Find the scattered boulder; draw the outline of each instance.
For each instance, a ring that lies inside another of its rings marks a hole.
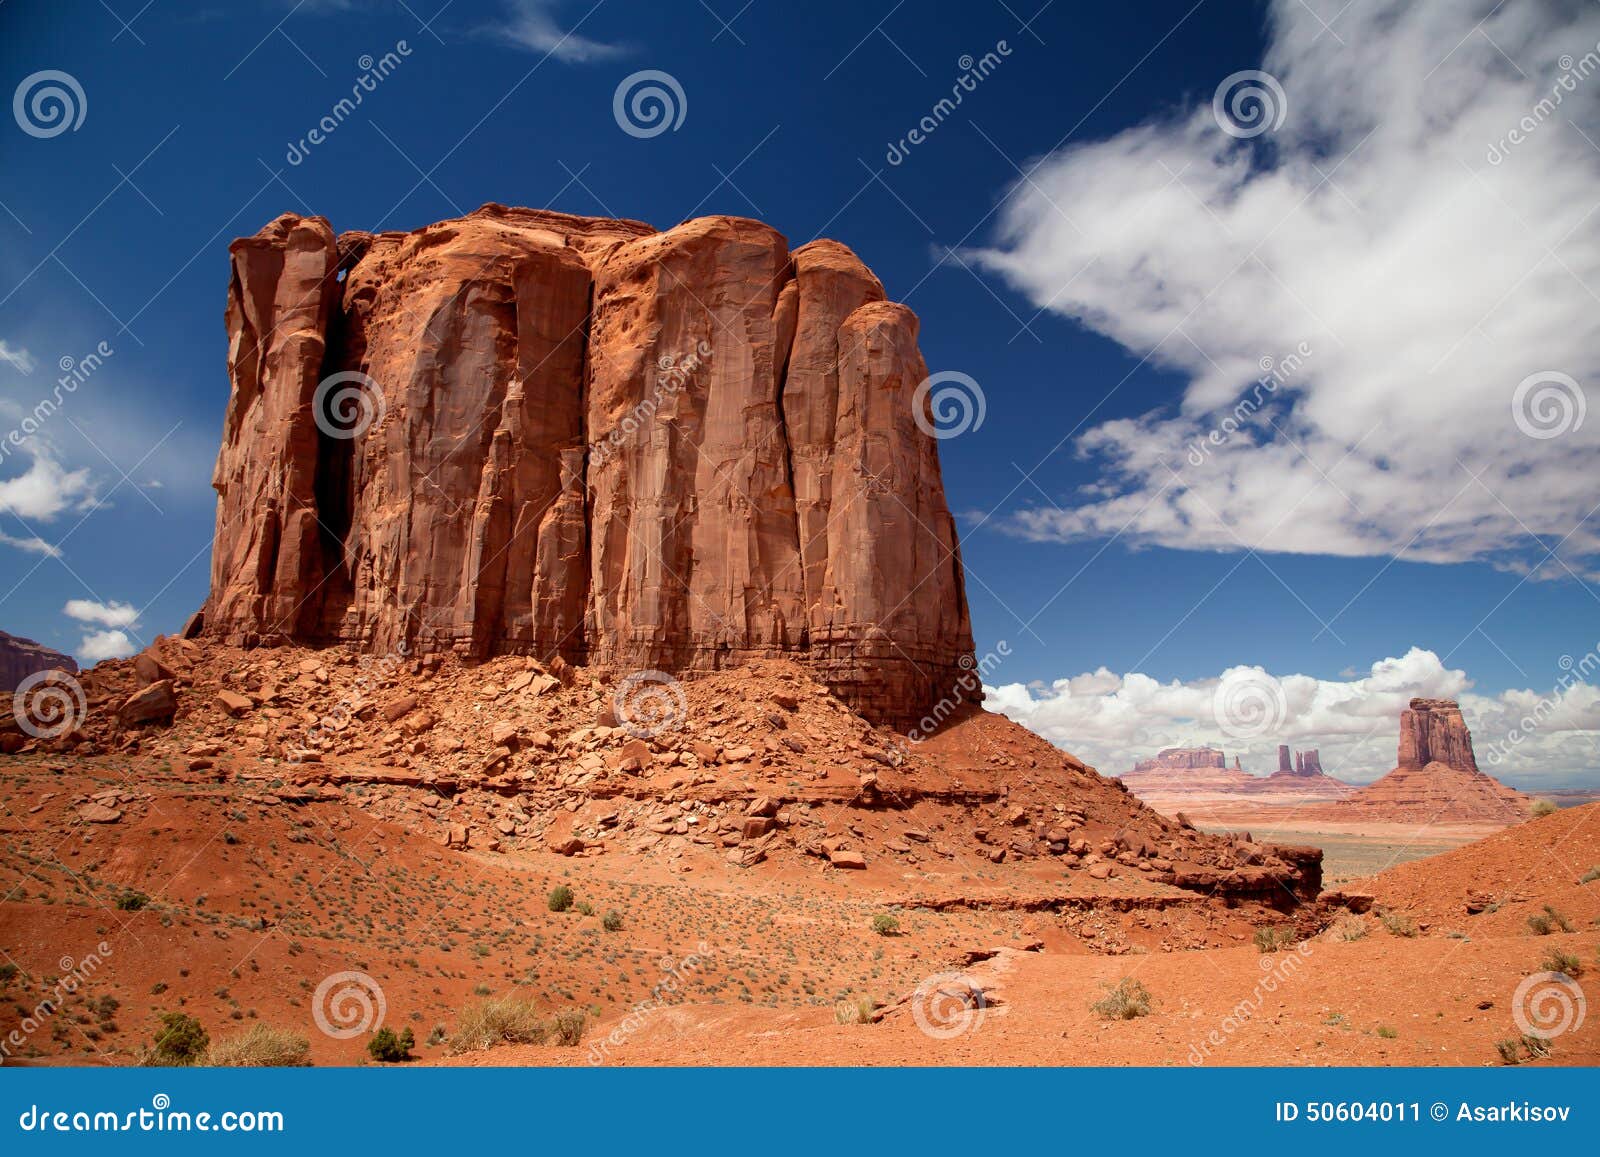
[[[160,680],[144,687],[127,698],[120,706],[117,713],[119,722],[124,726],[132,726],[172,719],[176,712],[178,704],[174,686],[171,680]]]

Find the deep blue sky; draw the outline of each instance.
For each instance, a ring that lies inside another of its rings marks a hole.
[[[56,363],[109,341],[116,353],[44,431],[65,469],[89,469],[108,504],[30,525],[0,514],[0,531],[61,543],[59,561],[0,546],[0,627],[72,651],[83,630],[60,612],[69,597],[137,605],[140,638],[175,629],[206,595],[214,504],[208,478],[228,393],[223,322],[229,242],[288,210],[323,214],[339,229],[408,229],[494,201],[643,219],[661,227],[707,212],[761,217],[799,244],[822,233],[848,243],[923,321],[922,346],[931,370],[962,370],[983,385],[989,411],[983,428],[943,443],[946,493],[960,513],[979,652],[1005,638],[1013,649],[1007,680],[1047,679],[1100,667],[1192,680],[1241,662],[1328,678],[1419,645],[1466,669],[1482,691],[1549,686],[1558,656],[1586,652],[1596,640],[1596,602],[1574,582],[1519,583],[1479,563],[1441,566],[1296,555],[1264,556],[1026,542],[976,521],[988,512],[1067,499],[1096,475],[1062,440],[1084,420],[1136,415],[1175,402],[1183,380],[1143,367],[1103,401],[1138,361],[1112,342],[1036,308],[998,280],[939,258],[945,247],[990,241],[997,204],[1028,160],[1070,141],[1100,138],[1210,94],[1221,75],[1260,63],[1264,13],[1246,3],[1049,4],[1025,30],[1040,0],[935,3],[789,2],[710,0],[730,31],[701,3],[560,3],[557,20],[627,52],[585,63],[549,59],[484,32],[503,7],[457,0],[426,30],[440,0],[198,4],[169,0],[54,3],[11,0],[0,8],[0,90],[44,68],[70,72],[88,97],[81,129],[41,140],[0,121],[0,339],[33,355],[31,375],[0,362],[0,396],[28,406],[49,389]],[[622,133],[612,116],[612,94],[622,77],[645,67],[671,72],[688,96],[682,128],[645,141]],[[981,56],[1003,39],[1012,54],[904,164],[888,166],[884,151],[951,89],[963,55]],[[380,56],[402,39],[412,54],[326,142],[293,167],[284,154],[352,86],[364,55]],[[26,459],[0,464],[0,480],[20,474]]]

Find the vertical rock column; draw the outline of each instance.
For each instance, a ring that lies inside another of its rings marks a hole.
[[[912,397],[927,373],[917,346],[918,321],[910,309],[897,303],[871,302],[853,311],[839,330],[839,404],[835,426],[826,575],[812,614],[812,643],[830,684],[867,714],[904,723],[947,693],[972,654],[971,632],[954,521],[945,504],[935,441],[916,420]]]
[[[329,315],[339,292],[334,234],[325,218],[283,215],[254,236],[234,241],[230,247],[232,270],[226,316],[229,337],[228,368],[233,387],[212,482],[219,496],[207,629],[238,643],[295,638],[313,628],[324,570],[315,489],[319,433],[312,414],[313,396],[322,375]]]
[[[778,345],[785,330],[777,304],[789,270],[786,242],[777,232],[752,220],[703,218],[617,248],[597,270],[588,401],[592,553],[590,633],[597,662],[624,667],[713,668],[749,655],[781,653],[801,646],[803,582],[785,435],[778,408],[779,375],[788,351]]]

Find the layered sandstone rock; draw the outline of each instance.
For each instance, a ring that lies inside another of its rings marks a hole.
[[[1401,715],[1397,768],[1418,769],[1432,763],[1439,763],[1457,770],[1474,773],[1478,772],[1469,732],[1457,702],[1446,700],[1415,698]]]
[[[232,392],[215,478],[220,512],[205,632],[233,643],[340,642],[379,653],[451,651],[475,660],[510,651],[615,669],[706,670],[779,654],[814,663],[831,688],[869,717],[892,724],[918,718],[952,686],[973,651],[955,528],[943,495],[936,445],[913,414],[913,393],[926,376],[912,311],[884,300],[882,285],[843,244],[818,240],[795,250],[771,227],[735,217],[699,218],[660,233],[641,223],[491,206],[409,233],[335,235],[325,220],[287,215],[234,246],[228,314]]]
[[[41,671],[56,669],[76,674],[78,668],[76,662],[70,657],[29,639],[17,637],[0,630],[0,691],[13,691],[29,676]]]
[[[1225,753],[1220,750],[1207,748],[1193,749],[1173,748],[1161,751],[1154,757],[1136,762],[1133,771],[1138,772],[1157,770],[1179,770],[1203,768],[1226,768]],[[1236,757],[1236,770],[1238,762]]]
[[[1118,777],[1145,802],[1222,794],[1230,795],[1250,790],[1259,780],[1237,767],[1228,768],[1224,751],[1207,748],[1173,748],[1163,750],[1153,757],[1136,762],[1133,770]]]
[[[1351,821],[1514,823],[1527,818],[1533,800],[1477,769],[1469,730],[1456,701],[1417,698],[1402,712],[1397,767],[1388,774],[1318,813],[1323,818]]]

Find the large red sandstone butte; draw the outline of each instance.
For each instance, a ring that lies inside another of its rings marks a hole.
[[[1397,767],[1386,775],[1337,802],[1305,814],[1331,820],[1353,821],[1517,823],[1527,818],[1533,799],[1478,770],[1470,736],[1457,701],[1415,698],[1401,715]]]
[[[76,662],[70,657],[34,641],[0,631],[0,691],[14,691],[29,675],[54,668],[75,674],[78,669]]]
[[[913,415],[913,393],[928,374],[917,347],[918,322],[844,245],[821,239],[791,251],[783,235],[756,221],[721,216],[693,219],[662,232],[644,224],[492,205],[409,233],[335,233],[325,218],[287,214],[233,245],[227,320],[232,391],[214,482],[220,501],[205,631],[230,643],[345,643],[373,653],[451,651],[475,660],[508,651],[615,669],[707,670],[776,655],[808,661],[839,696],[874,721],[903,724],[920,716],[957,680],[973,648],[955,527],[943,494],[936,442]],[[365,392],[366,416],[340,390]]]

